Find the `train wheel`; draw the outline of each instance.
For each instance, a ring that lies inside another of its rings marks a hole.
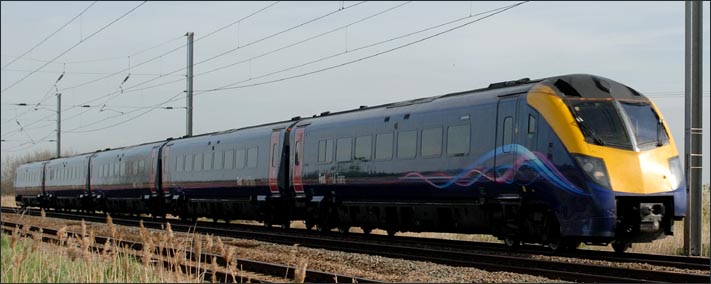
[[[567,248],[567,243],[565,239],[560,236],[560,226],[558,221],[555,215],[552,212],[545,215],[546,217],[547,234],[546,239],[547,239],[546,244],[552,251],[557,252],[565,251]]]
[[[614,241],[611,244],[613,248],[616,253],[623,253],[629,248],[631,248],[631,244],[626,242]]]
[[[266,228],[270,228],[272,227],[272,223],[270,221],[266,221],[265,219],[264,223],[264,227]]]
[[[361,227],[362,230],[364,235],[368,235],[372,232],[372,228],[368,227]]]
[[[320,233],[325,234],[329,232],[330,230],[325,227],[324,225],[318,224],[316,226],[316,231],[318,231]]]
[[[387,231],[387,235],[390,237],[394,237],[397,231],[395,230],[390,229],[388,230]]]
[[[339,226],[338,228],[338,232],[341,234],[348,234],[350,229],[350,226],[345,226],[345,225],[343,226]]]
[[[304,223],[306,230],[310,230],[309,231],[313,229],[315,225],[312,222],[308,221],[304,221]]]
[[[563,241],[559,238],[556,238],[549,240],[547,245],[552,251],[556,252],[560,252],[565,250],[565,245]]]
[[[506,246],[510,249],[514,250],[520,247],[521,243],[521,241],[517,238],[513,236],[508,236],[504,238],[504,242]]]
[[[283,229],[289,229],[291,224],[291,221],[283,221],[285,222],[281,225]]]
[[[576,250],[581,244],[581,242],[577,241],[569,241],[567,245],[567,250],[572,251]]]

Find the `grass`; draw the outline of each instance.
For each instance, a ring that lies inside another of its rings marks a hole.
[[[629,252],[658,254],[677,255],[683,255],[684,233],[684,226],[683,221],[679,222],[675,222],[673,230],[675,234],[650,243],[641,243],[633,245]],[[702,207],[702,256],[708,257],[710,252],[710,230],[710,193],[709,186],[705,185],[702,192]],[[401,236],[411,236],[433,238],[487,242],[501,242],[492,236],[488,235],[459,234],[443,233],[414,233],[406,232],[397,234]],[[14,196],[2,195],[2,206],[15,206]],[[605,247],[595,246],[587,246],[583,245],[582,247],[587,249],[602,250],[613,250],[610,246]],[[292,227],[299,228],[303,228],[303,222],[292,222]],[[381,230],[373,230],[372,234],[386,234],[386,232]],[[243,223],[254,224],[257,222],[249,221],[235,221],[235,223]],[[351,232],[362,232],[356,228],[352,228]],[[210,221],[206,219],[203,221]]]
[[[29,226],[22,227],[22,235],[18,227],[11,235],[1,234],[1,270],[0,283],[22,283],[39,282],[100,283],[112,282],[117,283],[153,283],[162,282],[175,283],[179,282],[184,283],[204,282],[205,278],[198,274],[184,274],[179,268],[179,264],[184,263],[185,259],[177,259],[172,262],[172,269],[163,269],[162,262],[157,262],[154,254],[156,247],[148,240],[147,245],[138,258],[123,252],[128,248],[118,248],[113,241],[103,245],[103,249],[92,249],[94,234],[93,230],[87,232],[87,225],[82,221],[81,226],[81,234],[71,237],[66,226],[60,229],[57,234],[60,245],[49,244],[41,242],[41,233],[29,232]],[[121,234],[113,225],[109,225],[109,230],[115,238],[122,238]],[[141,229],[142,237],[146,229]],[[19,237],[27,234],[31,237]]]
[[[2,195],[0,198],[1,203],[2,207],[16,207],[16,204],[15,199],[13,195]]]
[[[42,243],[38,240],[23,238],[2,234],[1,243],[2,272],[0,278],[1,283],[37,283],[41,282],[96,283],[114,282],[131,283],[164,282],[193,282],[180,275],[164,271],[142,263],[131,257],[121,253],[107,253],[103,255],[91,254],[85,254],[75,247],[59,248],[55,246]]]

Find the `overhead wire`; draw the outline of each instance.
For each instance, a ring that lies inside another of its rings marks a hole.
[[[115,91],[99,97],[90,100],[82,104],[92,103],[103,98],[109,98],[102,103],[105,103],[111,100],[111,96],[124,93],[140,91],[166,85],[184,81],[184,79],[180,79],[153,85],[139,89],[135,89],[135,88],[144,84],[186,69],[187,68],[182,68],[175,71],[167,73],[161,76],[147,80],[138,84],[123,88],[122,92],[120,91]],[[284,33],[334,14],[343,10],[357,6],[368,1],[362,1],[357,3],[326,14],[299,24],[249,43],[241,47],[245,47],[254,44]],[[230,26],[240,22],[274,5],[279,2],[276,2],[271,5],[265,7],[241,19],[223,27],[204,36],[198,39],[202,39],[214,34]],[[80,116],[91,110],[85,110],[74,116],[68,117],[67,120]],[[203,63],[218,57],[226,55],[227,53],[222,54],[200,62],[195,64]],[[237,49],[234,49],[228,52],[233,52]],[[71,88],[65,88],[62,90],[70,89]]]
[[[269,76],[325,60],[325,58],[331,58],[339,55],[338,54],[326,57],[320,59],[284,69],[253,78],[229,84],[221,87],[204,90],[197,90],[195,95],[225,90],[251,87],[289,80],[314,74],[330,70],[365,60],[398,50],[411,45],[416,44],[467,26],[482,20],[507,11],[528,2],[528,0],[515,4],[483,12],[475,15],[489,14],[465,23],[417,40],[374,54],[343,63],[328,67],[296,75],[258,83],[236,86],[247,81]],[[401,38],[433,29],[448,24],[465,19],[463,18],[457,20],[425,29],[395,38]],[[359,48],[360,49],[369,47],[394,40],[395,39],[391,39]],[[464,18],[469,18],[473,16],[468,16]]]
[[[407,36],[429,30],[467,18],[484,14],[491,13],[491,14],[474,20],[464,24],[422,39],[382,52],[356,60],[342,64],[303,74],[286,78],[283,78],[276,80],[254,84],[248,86],[228,87],[235,84],[231,84],[226,87],[230,89],[235,88],[242,88],[246,87],[266,84],[300,77],[324,71],[343,66],[380,55],[423,41],[468,25],[513,8],[527,2],[521,2],[516,4],[502,7],[476,14],[468,17],[462,18],[422,30],[405,35]],[[214,89],[202,91],[198,91],[198,93],[212,92],[220,89],[219,87],[218,89]],[[391,41],[400,38],[405,37],[401,36],[394,39],[386,40],[385,42]],[[276,72],[273,72],[267,75],[273,75]],[[278,72],[283,72],[283,70],[279,70]],[[167,102],[173,101],[172,99]],[[292,67],[287,69],[293,69]],[[221,87],[223,90],[225,87]]]
[[[10,62],[5,65],[1,68],[0,69],[4,70],[5,69],[10,65],[31,52],[48,40],[52,37],[57,33],[63,29],[68,25],[81,16],[88,10],[98,2],[99,1],[94,1],[87,7],[77,15],[73,18],[67,22],[48,36],[46,37],[38,43],[28,50]]]
[[[455,30],[466,26],[514,8],[527,2],[527,1],[495,9],[485,12],[476,15],[481,15],[489,12],[490,14],[476,19],[455,27],[446,30],[409,43],[401,46],[352,61],[327,68],[299,75],[272,81],[249,85],[252,86],[265,84],[308,75],[328,70],[374,57],[380,55],[400,49],[435,37]],[[102,130],[127,122],[138,117],[134,117],[127,120],[123,121],[116,124],[96,129],[81,131],[72,131],[72,133],[77,133],[90,132]],[[160,104],[156,105],[151,109],[139,115],[139,117],[153,110],[158,107],[173,101],[182,93],[179,94],[168,100],[167,100]],[[209,91],[203,91],[202,93],[214,91],[213,89]],[[248,86],[239,86],[239,88],[250,87]],[[229,87],[233,89],[238,87]]]
[[[54,73],[52,74],[64,73],[70,75],[70,74],[83,75],[105,75],[110,74],[112,73],[100,72],[71,72],[53,71],[49,71],[46,70],[42,71],[37,71],[37,73]],[[160,76],[163,74],[153,73],[131,73],[131,75],[142,76]],[[32,70],[22,69],[15,69],[9,68],[1,71],[16,72],[32,72]],[[173,75],[176,76],[183,76],[181,75]]]
[[[106,76],[99,78],[91,80],[68,87],[62,89],[62,91],[67,90],[79,88],[102,80],[115,76],[129,70],[129,68],[125,68]],[[159,59],[166,55],[170,54],[187,46],[187,44],[183,44],[173,49],[168,51],[132,66],[133,68],[141,66],[148,63]],[[247,19],[275,5],[278,1],[249,14],[237,21],[242,21]],[[208,37],[234,24],[232,23],[208,34],[193,41],[195,42]]]
[[[154,105],[150,107],[145,111],[133,117],[110,125],[98,128],[87,130],[77,130],[92,125],[94,125],[112,118],[112,117],[97,121],[87,125],[82,126],[65,131],[67,133],[83,133],[99,131],[120,125],[136,119],[163,106],[164,105],[183,94],[185,92],[180,92],[168,99],[160,103]],[[142,109],[137,109],[131,112],[136,112]],[[120,116],[130,113],[130,112],[126,112],[125,114],[121,114]]]
[[[11,88],[22,82],[29,77],[42,69],[57,59],[70,51],[82,43],[91,38],[95,35],[99,33],[125,17],[146,3],[148,1],[143,1],[138,5],[103,27],[87,37],[82,39],[77,43],[68,49],[58,55],[32,72],[23,77],[19,80],[11,84],[0,92],[1,93],[5,92]]]
[[[350,23],[342,26],[307,38],[281,47],[243,60],[206,71],[193,75],[196,77],[211,73],[230,67],[248,62],[252,60],[258,59],[263,57],[298,45],[324,36],[349,27],[362,22],[383,14],[395,9],[399,8],[403,6],[412,2],[413,1],[408,1],[403,3],[376,13],[365,17]],[[349,8],[348,6],[343,9]]]
[[[237,50],[257,43],[294,29],[305,25],[347,9],[357,6],[368,1],[362,1],[360,2],[326,14],[291,27],[246,44],[238,48],[230,50],[221,54],[193,64],[193,66],[209,61]],[[167,73],[162,76],[150,79],[144,81],[128,87],[124,89],[124,92],[145,84],[156,80],[162,77],[174,74],[187,69],[187,67],[183,67]],[[163,83],[140,89],[138,90],[144,90],[172,83],[183,81],[182,79]],[[117,92],[113,92],[93,100],[118,94]],[[405,4],[402,4],[377,14],[378,15],[401,6]],[[300,43],[316,38],[315,36],[306,40],[299,42]],[[316,37],[324,36],[327,33],[325,33]],[[282,49],[296,45],[294,44],[283,48]],[[373,18],[376,15],[374,15],[367,18]],[[193,76],[198,76],[202,74],[198,74]],[[404,3],[408,3],[413,1],[411,1]],[[261,57],[268,54],[264,54]]]
[[[168,43],[176,40],[182,38],[182,36],[176,38],[172,38],[166,41],[162,42],[158,44],[142,50],[133,53],[129,56],[134,56],[145,52],[152,49],[159,47]],[[36,105],[37,107],[48,99],[48,95],[52,88],[56,88],[56,84],[51,87],[48,91],[39,101]],[[75,61],[69,63],[93,62],[107,61],[103,59],[97,59],[93,60]],[[64,74],[76,74],[82,72],[61,72]],[[20,117],[30,112],[28,110],[15,117]],[[143,76],[148,74],[142,73],[138,73],[133,75],[139,75]],[[69,117],[66,119],[70,119],[77,116]],[[12,120],[3,122],[4,124]],[[43,62],[49,62],[48,60]],[[65,111],[72,110],[69,109]],[[43,71],[38,71],[41,72]],[[87,74],[89,73],[84,73]],[[182,80],[184,79],[179,79]]]
[[[193,42],[206,38],[235,24],[235,23],[243,21],[258,14],[275,5],[281,1],[277,1],[264,7],[243,17],[236,21],[207,34],[207,35],[198,38]],[[109,78],[121,73],[130,69],[131,68],[126,68],[106,76],[92,80],[69,87],[61,89],[60,91],[64,91],[77,88],[105,79]],[[162,54],[132,66],[134,68],[152,61],[159,59],[166,55],[176,51],[187,45],[185,44],[180,46]],[[68,120],[82,115],[88,111],[88,109],[76,115],[69,117],[64,120]],[[90,103],[107,96],[108,95],[103,96],[86,102],[84,104]],[[184,80],[182,79],[160,84],[158,85],[164,85]],[[125,90],[132,88],[134,86],[123,89]],[[110,94],[121,93],[119,92],[114,92]],[[67,111],[74,109],[70,107]],[[165,75],[160,77],[165,77]]]

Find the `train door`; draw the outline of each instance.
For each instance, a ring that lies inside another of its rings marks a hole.
[[[158,175],[157,171],[160,170],[158,161],[159,147],[154,147],[151,151],[150,171],[149,176],[149,187],[151,194],[156,194],[156,188],[158,188],[158,181],[156,178],[157,174]]]
[[[499,99],[497,110],[496,153],[495,160],[495,178],[497,183],[509,183],[513,182],[516,172],[517,147],[516,140],[516,133],[519,95],[513,96],[506,96]]]
[[[538,175],[535,169],[531,167],[530,163],[528,161],[531,159],[535,159],[534,152],[539,151],[538,141],[539,115],[534,109],[528,106],[525,99],[521,99],[519,102],[519,107],[518,132],[516,136],[517,144],[522,146],[521,150],[526,152],[526,156],[518,158],[521,164],[517,169],[517,174],[516,176],[519,182],[527,184],[535,180]]]
[[[296,129],[294,137],[294,160],[292,178],[292,182],[296,196],[304,196],[304,191],[302,179],[303,155],[303,151],[304,135],[305,127],[300,127]]]
[[[272,133],[270,141],[269,156],[269,173],[268,182],[271,195],[279,195],[278,180],[278,174],[280,159],[279,137],[282,129],[275,129]]]

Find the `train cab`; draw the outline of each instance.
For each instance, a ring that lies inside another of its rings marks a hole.
[[[583,184],[596,200],[598,214],[572,221],[580,229],[587,225],[604,230],[613,236],[613,248],[624,251],[632,242],[649,242],[672,233],[673,221],[682,219],[685,215],[686,188],[677,148],[665,122],[653,102],[632,88],[606,78],[588,75],[570,75],[545,79],[531,89],[527,98],[529,105],[538,110],[550,125],[587,178]]]

